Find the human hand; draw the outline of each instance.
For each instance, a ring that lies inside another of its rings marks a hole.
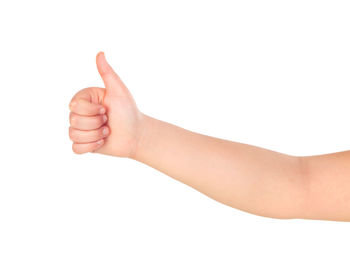
[[[122,157],[132,157],[136,150],[142,129],[142,120],[144,115],[139,111],[131,94],[119,77],[113,70],[106,60],[103,52],[99,52],[96,57],[97,68],[106,88],[92,87],[83,89],[75,94],[69,105],[71,111],[70,116],[70,122],[69,135],[73,143],[72,148],[75,153],[80,154],[89,152],[93,152]]]

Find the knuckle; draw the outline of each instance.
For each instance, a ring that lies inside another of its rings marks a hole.
[[[72,113],[70,113],[70,117],[69,121],[70,119],[70,124],[73,125],[77,124],[76,123],[76,119],[77,120],[75,115]]]
[[[69,108],[70,110],[74,110],[77,104],[77,101],[75,100],[71,100],[71,102],[69,104]]]
[[[69,127],[69,138],[73,141],[74,141],[73,138],[73,131],[71,127]]]
[[[72,149],[75,154],[80,154],[83,153],[79,151],[79,147],[75,144],[72,144]]]
[[[78,135],[76,130],[72,128],[70,128],[69,132],[69,136],[72,141],[78,141]]]

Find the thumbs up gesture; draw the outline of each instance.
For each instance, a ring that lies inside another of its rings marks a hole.
[[[127,88],[106,60],[103,52],[99,52],[96,57],[97,68],[106,88],[92,87],[83,89],[74,95],[69,105],[71,111],[70,116],[70,123],[69,134],[70,138],[73,142],[72,148],[75,153],[80,154],[90,152],[94,152],[122,157],[132,157],[136,149],[142,128],[141,123],[143,115],[138,109],[132,96]]]

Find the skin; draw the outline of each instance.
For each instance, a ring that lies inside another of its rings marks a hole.
[[[150,166],[224,204],[260,216],[283,219],[312,219],[342,221],[350,221],[350,151],[310,156],[293,156],[254,146],[220,139],[193,132],[151,117],[141,112],[138,108],[129,90],[107,62],[102,51],[96,57],[97,68],[106,88],[93,87],[84,89],[75,94],[70,103],[70,122],[69,135],[73,143],[72,148],[75,153],[80,154],[91,152],[120,157],[130,158]]]

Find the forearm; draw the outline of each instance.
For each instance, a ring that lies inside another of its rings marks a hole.
[[[251,145],[224,140],[195,133],[145,115],[140,112],[129,90],[107,62],[102,51],[96,57],[97,68],[105,85],[106,89],[93,87],[84,89],[76,93],[70,103],[70,122],[69,137],[73,141],[72,150],[78,154],[92,152],[122,157],[129,157],[144,163],[192,187],[214,199],[228,205],[254,214],[278,218],[295,218],[341,220],[350,220],[350,209],[349,205],[350,195],[350,151],[314,156],[291,156]]]
[[[154,168],[192,187],[214,199],[235,208],[259,215],[280,218],[298,218],[305,203],[305,196],[307,188],[307,179],[300,166],[300,158],[245,144],[228,141],[195,133],[145,115],[143,123],[144,128],[136,151],[133,158]]]

